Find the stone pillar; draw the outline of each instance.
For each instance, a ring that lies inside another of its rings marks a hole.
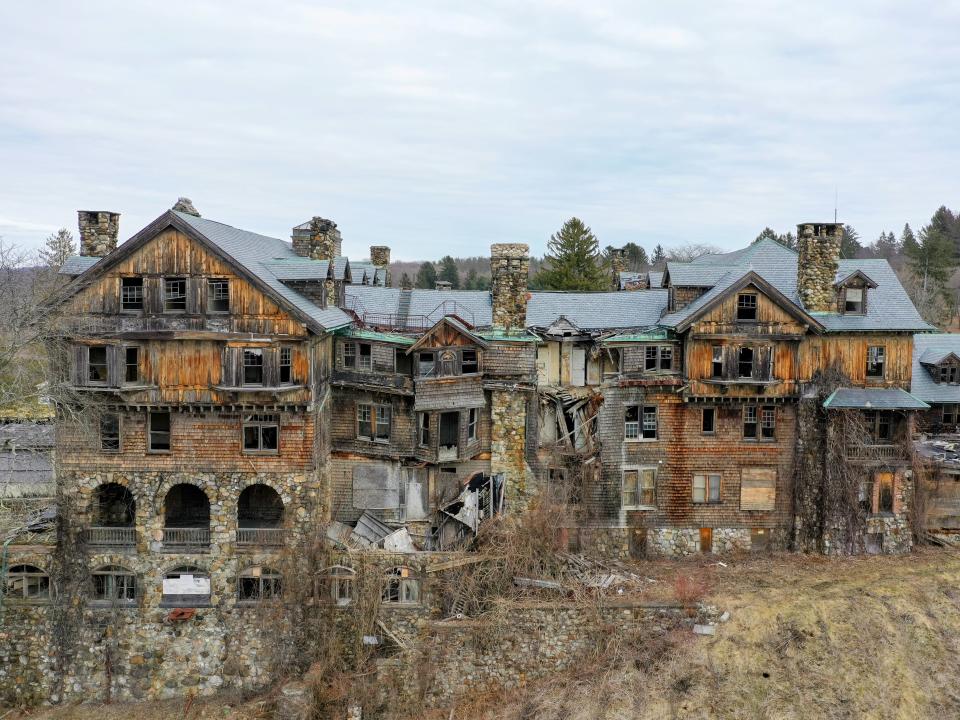
[[[526,460],[526,428],[528,393],[514,390],[491,390],[491,474],[502,474],[505,482],[506,507],[509,512],[522,509],[535,490],[533,473]]]
[[[612,276],[611,280],[612,290],[620,290],[620,273],[626,270],[625,250],[621,249],[613,249],[610,256],[611,272]]]
[[[391,287],[391,276],[389,268],[391,257],[391,249],[387,246],[370,246],[370,259],[372,264],[379,267],[381,266],[385,268],[385,287]]]
[[[313,217],[309,222],[293,229],[292,238],[294,252],[300,256],[318,260],[331,260],[342,255],[342,237],[335,222],[321,217]]]
[[[119,214],[107,211],[86,211],[80,210],[78,214],[78,220],[80,240],[80,255],[96,257],[104,257],[116,249],[119,229]]]
[[[804,223],[797,226],[798,249],[797,276],[798,295],[808,312],[828,312],[836,309],[836,294],[834,289],[843,233],[843,225],[838,223]]]
[[[526,329],[526,312],[528,292],[529,249],[526,244],[511,243],[507,244],[492,244],[491,251],[492,324],[495,328],[518,333]]]
[[[198,217],[202,217],[196,209],[190,199],[185,197],[179,197],[172,210]]]

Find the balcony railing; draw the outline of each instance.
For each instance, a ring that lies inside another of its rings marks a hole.
[[[209,548],[211,534],[209,528],[164,528],[163,533],[163,542],[164,550],[169,551],[175,551],[187,549],[195,549],[204,550]]]
[[[852,445],[847,447],[846,452],[847,459],[868,461],[875,460],[881,460],[900,459],[904,457],[904,450],[901,445],[893,444],[879,444],[875,445]]]
[[[130,547],[136,545],[136,531],[134,527],[88,527],[86,530],[86,541],[88,546],[99,547]]]
[[[238,528],[236,532],[236,545],[243,546],[280,547],[285,544],[286,536],[286,530],[282,528]]]

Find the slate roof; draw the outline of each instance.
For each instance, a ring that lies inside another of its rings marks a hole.
[[[649,279],[649,288],[660,288],[664,274],[662,271],[651,271],[648,273]]]
[[[834,409],[920,410],[929,408],[928,404],[899,388],[838,388],[823,403],[823,408]]]
[[[489,291],[474,291],[419,289],[406,290],[360,285],[351,285],[346,288],[347,306],[355,311],[362,318],[365,313],[395,316],[398,326],[404,325],[408,319],[424,318],[432,324],[448,314],[455,314],[476,327],[486,327],[492,325],[492,312],[491,297]]]
[[[54,429],[52,425],[32,423],[12,423],[0,425],[0,498],[14,498],[50,496],[55,492],[51,452],[54,442]]]
[[[797,253],[771,240],[765,239],[741,250],[730,253],[701,256],[688,264],[668,263],[669,280],[675,285],[712,286],[708,292],[681,310],[663,317],[661,323],[673,328],[689,318],[752,270],[777,289],[799,308],[804,308],[797,295]],[[835,281],[841,281],[858,270],[872,279],[878,286],[869,291],[866,314],[861,315],[832,313],[808,313],[822,324],[827,332],[905,331],[922,332],[934,330],[919,315],[888,262],[882,259],[844,259],[839,261]]]
[[[648,290],[624,292],[533,292],[527,306],[527,326],[532,327],[548,327],[562,315],[582,330],[647,327],[656,325],[667,304],[667,290]]]
[[[960,334],[942,333],[914,335],[914,345],[911,390],[911,394],[920,399],[929,403],[960,403],[960,385],[935,382],[928,369],[924,367],[924,363],[935,363],[952,353],[960,356]]]
[[[84,256],[77,255],[68,257],[58,271],[61,274],[73,276],[79,275],[97,263],[102,258],[98,257]]]

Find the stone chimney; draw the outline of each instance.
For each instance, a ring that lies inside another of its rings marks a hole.
[[[391,274],[389,269],[391,254],[390,247],[386,246],[370,246],[370,259],[372,264],[376,266],[381,266],[385,268],[385,287],[391,287]]]
[[[119,220],[120,214],[107,211],[88,211],[80,210],[78,214],[78,220],[80,240],[80,256],[104,257],[116,249],[119,229]]]
[[[198,217],[202,217],[196,209],[190,199],[185,197],[179,197],[172,210]]]
[[[612,290],[620,290],[620,273],[626,271],[626,264],[625,251],[622,249],[612,249],[610,257],[611,273],[612,277],[611,280]]]
[[[310,221],[294,228],[292,232],[293,251],[300,256],[318,260],[331,260],[342,255],[342,237],[335,222],[321,217],[313,217]]]
[[[511,244],[492,244],[491,252],[492,325],[496,328],[516,332],[520,332],[526,329],[526,312],[528,292],[529,248],[526,244],[509,243]]]
[[[798,257],[797,264],[797,283],[798,295],[807,311],[814,312],[826,312],[836,309],[836,299],[834,287],[843,235],[843,223],[804,223],[797,226]]]

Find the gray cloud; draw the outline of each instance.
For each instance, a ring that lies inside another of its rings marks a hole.
[[[960,46],[954,41],[960,3],[952,2],[741,2],[723,3],[539,2],[448,3],[176,2],[7,3],[0,12],[0,235],[36,247],[53,227],[74,226],[76,208],[117,210],[125,237],[147,224],[181,195],[190,195],[205,216],[280,237],[315,213],[338,220],[350,255],[363,255],[369,244],[387,243],[401,259],[482,253],[490,241],[525,241],[542,253],[549,234],[573,213],[585,218],[605,244],[709,242],[726,247],[740,246],[766,225],[785,231],[799,221],[832,216],[834,192],[839,190],[841,215],[869,239],[906,221],[919,226],[939,204],[958,204],[956,126],[960,81]]]

